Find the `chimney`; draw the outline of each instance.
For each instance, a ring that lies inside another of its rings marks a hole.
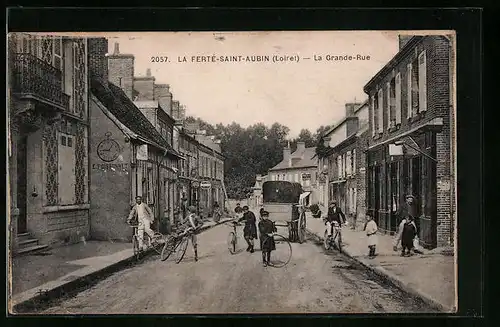
[[[119,49],[119,44],[115,42],[114,49],[114,53],[109,55],[107,59],[108,71],[108,78],[110,82],[119,87],[124,91],[128,98],[132,100],[134,97],[133,91],[134,89],[134,63],[135,59],[133,55],[129,54],[120,54]]]
[[[401,50],[408,42],[413,36],[414,35],[398,35],[399,43],[399,50]]]
[[[181,120],[184,118],[180,116],[179,109],[179,101],[175,100],[173,100],[172,103],[172,114],[173,118]]]
[[[155,100],[157,100],[160,106],[166,113],[172,117],[173,117],[172,112],[172,95],[169,90],[169,85],[167,84],[154,84],[154,94]]]
[[[353,103],[346,103],[345,106],[346,114],[345,112],[346,117],[353,117],[354,115],[355,104]]]
[[[298,142],[297,143],[297,152],[300,152],[298,151],[303,152],[305,149],[305,142],[300,141]]]
[[[108,68],[107,59],[106,55],[108,51],[108,40],[105,38],[88,38],[88,64],[89,74],[91,78],[100,78],[107,86],[108,80]]]
[[[283,149],[283,161],[284,161],[289,165],[287,166],[291,167],[291,150],[289,146],[288,146]]]

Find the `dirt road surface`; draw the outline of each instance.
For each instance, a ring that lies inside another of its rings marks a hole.
[[[252,254],[246,252],[244,243],[240,252],[230,256],[227,246],[227,235],[231,229],[225,224],[199,234],[199,261],[195,262],[191,243],[183,260],[179,265],[171,261],[161,262],[156,255],[131,268],[116,273],[73,297],[60,302],[40,313],[53,314],[171,314],[187,313],[192,314],[227,313],[383,313],[406,312],[433,312],[421,302],[407,295],[373,276],[349,259],[337,253],[325,253],[321,246],[310,240],[303,244],[292,244],[293,254],[290,263],[283,268],[263,267],[260,249]]]

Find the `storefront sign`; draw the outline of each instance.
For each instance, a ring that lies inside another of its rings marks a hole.
[[[147,144],[144,144],[137,147],[136,159],[139,160],[148,160],[148,148]]]
[[[363,173],[367,170],[366,169],[365,167],[361,167],[360,169],[359,167],[359,172],[362,173]]]
[[[403,149],[402,145],[389,144],[389,155],[392,156],[402,156],[403,154]]]
[[[115,164],[92,164],[92,169],[101,170],[119,170],[123,171],[128,169],[128,164],[126,163],[117,163]]]
[[[208,189],[211,188],[211,183],[209,182],[204,181],[200,183],[200,188],[204,189]]]

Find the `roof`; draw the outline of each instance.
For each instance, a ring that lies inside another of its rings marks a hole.
[[[377,83],[392,70],[392,68],[396,66],[411,49],[424,37],[422,36],[413,36],[399,51],[372,79],[369,80],[363,88],[364,92],[368,94],[373,85]]]
[[[344,117],[340,122],[332,127],[323,134],[323,136],[326,136],[330,134],[338,128],[340,127],[348,120],[358,119],[357,117],[353,116],[347,116],[349,117]]]
[[[213,150],[219,154],[222,154],[220,144],[215,143],[209,136],[198,134],[197,133],[194,137],[199,143],[212,150]]]
[[[126,95],[121,88],[109,82],[106,84],[101,78],[91,78],[91,91],[104,106],[124,125],[137,135],[164,149],[169,153],[176,156],[181,157],[181,155],[176,151],[171,146],[156,129],[151,123]]]
[[[310,147],[303,150],[298,150],[294,151],[291,155],[292,162],[292,166],[290,167],[288,162],[283,160],[274,167],[270,169],[270,171],[287,169],[295,169],[302,168],[313,167],[317,166],[317,160],[315,157],[315,147]],[[293,162],[293,158],[302,158],[300,161]]]
[[[159,107],[159,105],[158,101],[152,100],[140,100],[136,101],[133,101],[134,105],[135,105],[139,108],[144,109],[150,108],[155,109]]]

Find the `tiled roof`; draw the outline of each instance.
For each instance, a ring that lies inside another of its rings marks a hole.
[[[178,152],[174,150],[150,122],[126,95],[121,88],[109,82],[106,85],[101,79],[95,78],[91,78],[91,91],[99,100],[119,121],[133,132],[143,138],[168,150],[168,152],[177,156],[181,156]]]
[[[220,144],[215,143],[209,136],[198,134],[196,134],[195,137],[196,140],[201,144],[211,149],[220,154],[222,153],[221,150]]]
[[[297,150],[291,154],[292,162],[292,166],[290,167],[288,162],[283,160],[278,164],[274,167],[269,170],[295,169],[301,168],[312,167],[317,166],[317,158],[315,158],[315,147],[309,147],[301,151]],[[302,158],[300,161],[296,161],[294,162],[293,158]]]

